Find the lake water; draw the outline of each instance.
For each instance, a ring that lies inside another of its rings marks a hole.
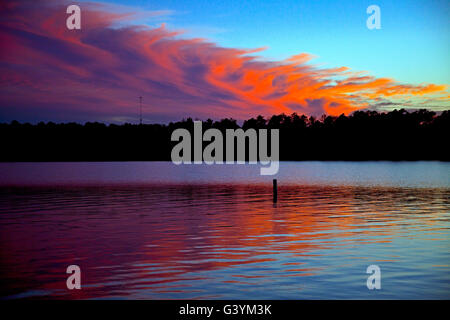
[[[282,162],[277,176],[259,176],[259,165],[174,165],[168,162],[127,162],[83,163],[0,163],[0,294],[1,298],[51,298],[74,299],[107,298],[136,299],[368,299],[450,299],[450,162]],[[81,267],[82,290],[67,290],[66,285],[66,267],[73,264]],[[369,290],[366,285],[368,265],[378,265],[381,270],[381,290]],[[272,180],[278,178],[278,204],[272,204]]]

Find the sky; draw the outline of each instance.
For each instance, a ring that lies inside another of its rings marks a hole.
[[[262,115],[267,116],[284,112],[312,115],[350,113],[356,110],[372,109],[382,111],[402,108],[411,109],[426,108],[437,111],[449,109],[450,59],[450,41],[449,2],[432,0],[384,1],[328,1],[322,0],[244,1],[184,0],[146,1],[142,0],[89,2],[85,1],[67,2],[63,0],[19,1],[5,0],[0,6],[0,123],[15,120],[33,122],[43,121],[74,122],[96,121],[118,123],[139,121],[139,96],[143,96],[143,118],[145,123],[176,121],[188,117],[203,119],[231,117],[239,120]],[[66,26],[68,4],[78,4],[81,9],[81,30],[68,30]],[[381,29],[369,30],[366,25],[368,5],[378,4],[381,14]]]

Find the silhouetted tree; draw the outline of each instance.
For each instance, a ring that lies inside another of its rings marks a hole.
[[[449,160],[447,153],[447,138],[450,132],[450,114],[448,110],[439,114],[425,109],[409,112],[402,109],[381,113],[374,111],[357,111],[350,115],[311,117],[294,113],[290,115],[274,115],[267,120],[261,115],[243,122],[242,129],[280,129],[280,160]],[[13,121],[9,124],[0,124],[0,133],[2,137],[2,151],[0,155],[0,161],[81,161],[170,160],[171,149],[176,142],[170,141],[171,133],[178,128],[184,128],[193,133],[194,122],[192,117],[181,121],[164,124],[151,124],[137,125],[128,123],[121,125],[90,122],[85,124],[41,122],[35,125]],[[225,133],[225,129],[236,129],[240,127],[236,119],[227,118],[219,121],[207,120],[203,122],[203,129],[216,128]]]

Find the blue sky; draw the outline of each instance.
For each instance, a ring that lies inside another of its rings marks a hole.
[[[188,36],[204,37],[222,46],[244,48],[269,47],[266,51],[260,54],[269,59],[279,60],[301,52],[306,52],[319,57],[312,62],[323,64],[328,67],[346,66],[354,70],[365,70],[375,76],[393,78],[399,81],[415,84],[424,82],[446,84],[450,84],[450,31],[449,14],[450,2],[445,0],[371,1],[333,1],[317,0],[313,1],[287,0],[280,1],[240,0],[228,0],[224,1],[204,0],[187,1],[173,0],[158,1],[134,0],[128,1],[115,0],[102,2],[122,4],[150,10],[172,10],[172,14],[163,18],[169,28],[188,30]],[[381,10],[381,30],[369,30],[366,26],[367,17],[366,8],[372,4],[378,5]]]

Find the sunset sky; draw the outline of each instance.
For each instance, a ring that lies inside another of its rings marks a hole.
[[[138,122],[139,112],[138,96],[143,96],[144,123],[176,121],[185,117],[218,119],[228,117],[240,120],[261,114],[267,116],[277,113],[296,113],[319,116],[323,113],[337,115],[367,108],[377,110],[428,108],[437,111],[450,109],[450,43],[449,0],[369,1],[311,1],[292,0],[276,1],[242,0],[212,1],[195,0],[71,2],[62,1],[7,1],[0,2],[0,123],[15,120],[35,123],[39,121],[75,122],[98,121],[109,123]],[[68,4],[78,4],[81,9],[81,30],[68,30],[66,26]],[[381,30],[368,30],[366,8],[373,3],[381,8]]]

